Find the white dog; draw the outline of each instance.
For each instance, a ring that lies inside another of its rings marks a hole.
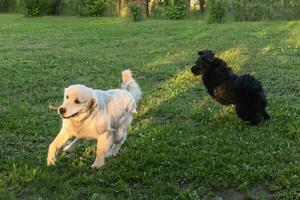
[[[105,91],[99,90],[94,90],[83,85],[72,85],[65,89],[63,105],[59,107],[58,112],[62,119],[62,127],[59,133],[49,147],[48,153],[47,164],[49,166],[55,164],[56,159],[56,155],[71,137],[75,136],[76,138],[68,145],[64,149],[64,151],[71,151],[81,138],[93,139],[97,140],[97,147],[96,158],[93,165],[91,167],[96,168],[100,168],[104,163],[106,157],[117,154],[125,140],[127,135],[127,129],[132,121],[132,115],[136,112],[137,104],[142,94],[138,84],[136,82],[132,77],[130,69],[122,72],[122,78],[123,82],[120,89],[114,89]]]

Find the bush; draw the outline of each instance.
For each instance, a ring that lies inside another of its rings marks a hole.
[[[166,7],[162,5],[155,5],[151,10],[151,16],[155,18],[165,18],[166,16]]]
[[[63,9],[63,0],[50,0],[49,3],[49,9],[48,14],[53,15],[60,15],[62,13]]]
[[[107,5],[107,0],[81,0],[80,13],[80,15],[85,16],[103,16],[105,10]]]
[[[0,0],[0,12],[5,12],[14,11],[16,4],[16,0]]]
[[[130,15],[132,16],[134,22],[135,21],[140,21],[142,18],[142,11],[141,6],[137,5],[134,1],[133,3],[130,3],[129,6]]]
[[[272,9],[273,11],[274,7],[270,5],[266,5],[262,2],[251,2],[251,4],[243,0],[238,0],[240,1],[234,1],[232,6],[233,10],[233,15],[235,20],[240,21],[245,21],[243,20],[250,21],[255,21],[265,19],[269,19],[274,18],[274,12],[272,15]]]
[[[41,16],[47,13],[48,13],[49,5],[49,1],[47,0],[25,0],[26,13],[24,13],[28,16],[34,17],[35,16]]]
[[[225,7],[226,7],[222,0],[211,0],[209,3],[209,16],[208,21],[209,23],[213,23],[215,22],[220,23],[224,22],[226,10]]]
[[[0,0],[0,12],[7,12],[9,7],[9,1],[7,0]]]
[[[173,2],[171,2],[171,3],[167,8],[166,12],[166,16],[170,19],[174,20],[175,19],[180,19],[184,17],[185,16],[185,12],[186,4],[185,0],[173,0]]]
[[[102,16],[105,10],[106,6],[106,0],[90,0],[88,1],[89,15],[92,16]]]
[[[295,19],[300,18],[300,0],[286,0],[282,1],[276,0],[260,0],[262,1],[254,0],[233,0],[231,6],[234,19],[238,21],[251,21],[266,20],[289,19]]]

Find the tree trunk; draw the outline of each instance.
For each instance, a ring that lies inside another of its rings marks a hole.
[[[149,0],[145,0],[146,16],[149,17]]]
[[[186,14],[189,13],[190,9],[190,6],[191,0],[186,0]]]
[[[136,0],[136,4],[140,6],[142,5],[142,0]]]
[[[284,0],[282,0],[280,1],[280,5],[281,9],[280,7],[281,13],[281,17],[284,18],[285,16],[284,17],[285,13],[284,10],[285,12],[285,4]]]
[[[122,0],[118,0],[118,15],[120,18],[121,14],[122,4]]]
[[[200,12],[200,13],[204,13],[204,8],[205,0],[199,0]]]

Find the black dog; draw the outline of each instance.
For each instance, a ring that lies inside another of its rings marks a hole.
[[[226,63],[222,59],[215,57],[213,52],[209,50],[204,50],[199,52],[198,53],[199,57],[196,62],[196,65],[191,68],[192,73],[197,76],[202,74],[202,79],[205,86],[209,94],[218,102],[224,105],[228,105],[233,104],[236,106],[236,112],[239,118],[243,120],[248,121],[254,126],[262,121],[270,118],[270,116],[265,109],[267,105],[266,99],[261,83],[252,76],[248,74],[240,76],[236,75]]]

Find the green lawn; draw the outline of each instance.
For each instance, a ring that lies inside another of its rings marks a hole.
[[[300,199],[300,21],[278,22],[250,22],[218,24],[211,25],[195,20],[173,21],[151,20],[134,23],[123,19],[62,17],[25,18],[20,15],[1,15],[0,16],[0,193],[0,199],[214,199],[218,197],[225,199]],[[90,87],[106,89],[118,87],[120,83],[120,71],[127,68],[131,68],[144,94],[138,112],[130,129],[128,138],[117,157],[108,159],[105,165],[99,171],[90,168],[95,156],[95,142],[85,141],[71,154],[59,154],[56,166],[48,168],[45,164],[48,146],[59,130],[61,122],[59,116],[53,111],[48,110],[48,105],[61,105],[64,87],[76,83],[81,83]],[[196,51],[205,48],[212,49],[239,73],[252,73],[262,82],[268,97],[271,120],[254,127],[247,125],[236,117],[233,107],[223,107],[210,98],[201,82],[189,72],[197,56]]]

